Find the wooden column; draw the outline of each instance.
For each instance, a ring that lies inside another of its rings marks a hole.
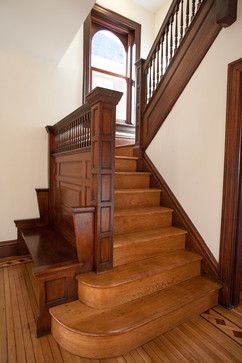
[[[146,86],[146,77],[144,73],[144,69],[143,66],[145,61],[144,59],[140,59],[135,65],[136,65],[136,145],[141,145],[142,143],[142,113],[144,108],[146,104],[146,96],[147,98],[146,91],[147,93]]]
[[[93,204],[96,208],[95,223],[94,258],[94,267],[96,271],[104,271],[112,268],[113,264],[113,230],[114,198],[115,146],[116,107],[122,96],[122,93],[97,87],[87,95],[86,99],[91,108],[91,130],[92,176],[92,194]]]

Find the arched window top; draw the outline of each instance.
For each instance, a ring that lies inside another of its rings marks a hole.
[[[91,66],[94,67],[105,70],[123,75],[127,74],[126,73],[126,51],[120,39],[115,34],[110,31],[106,30],[100,30],[94,34],[92,39],[91,54]]]

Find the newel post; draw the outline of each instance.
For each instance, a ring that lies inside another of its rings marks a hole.
[[[91,129],[92,171],[92,194],[93,204],[96,208],[95,219],[94,265],[94,267],[98,272],[107,270],[112,268],[113,264],[113,228],[114,206],[114,184],[115,162],[115,139],[116,117],[116,106],[121,98],[122,93],[98,87],[88,94],[86,99],[91,108]]]
[[[216,13],[217,11],[216,18],[217,22],[221,27],[225,27],[225,28],[230,26],[236,21],[237,17],[237,12],[238,0],[217,0],[216,3]]]
[[[136,116],[136,145],[142,145],[142,116],[143,112],[146,102],[146,79],[144,69],[144,64],[145,60],[143,59],[139,59],[136,63]]]

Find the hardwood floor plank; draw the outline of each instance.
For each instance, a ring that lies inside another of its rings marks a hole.
[[[142,356],[138,353],[137,349],[135,349],[130,352],[130,353],[134,359],[136,361],[134,362],[138,362],[142,363],[146,361],[142,358]]]
[[[212,342],[213,345],[216,346],[216,349],[220,350],[225,353],[226,351],[229,356],[229,359],[234,362],[242,362],[242,351],[239,345],[211,324],[206,321],[206,320],[199,316],[188,323],[195,323],[201,334],[202,332],[206,335],[206,339]]]
[[[2,268],[0,271],[0,292],[1,290],[0,297],[0,315],[1,319],[0,338],[0,355],[2,362],[3,363],[7,363],[7,335],[6,316],[6,305],[5,300],[4,281],[4,271]]]
[[[164,353],[162,357],[161,358],[161,354],[158,352],[158,348],[156,344],[151,341],[144,345],[143,344],[143,348],[146,352],[151,358],[153,361],[158,362],[167,362],[167,358]]]
[[[42,351],[41,344],[40,340],[36,338],[35,333],[36,327],[35,323],[35,319],[27,289],[26,287],[25,280],[24,270],[22,265],[21,265],[17,267],[18,275],[18,280],[20,285],[20,289],[22,294],[23,299],[27,318],[30,335],[32,341],[35,358],[35,361],[39,363],[43,363],[45,362],[44,357]]]
[[[208,341],[204,341],[201,336],[198,335],[194,329],[193,329],[185,323],[181,326],[179,328],[186,336],[190,337],[190,340],[192,340],[198,348],[201,353],[207,361],[215,362],[217,363],[221,363],[225,361],[226,357],[218,352],[218,354],[216,354],[216,352],[211,349],[211,346]]]
[[[228,310],[222,307],[223,306],[218,306],[214,308],[213,309],[213,310],[220,314],[222,316],[223,316],[229,320],[233,323],[237,325],[238,327],[242,329],[242,316],[236,312],[236,309]]]
[[[188,361],[192,363],[196,363],[199,361],[196,356],[194,358],[194,353],[193,355],[191,351],[189,346],[188,348],[182,339],[181,340],[178,334],[176,329],[173,330],[168,332],[164,334],[164,335],[169,342],[180,352]]]
[[[187,363],[188,361],[178,352],[180,354],[177,354],[175,347],[170,344],[166,339],[166,341],[161,338],[163,338],[162,336],[155,339],[154,340],[154,341],[160,349],[161,351],[165,353],[169,362],[172,362],[176,363],[185,362]]]
[[[139,347],[136,349],[139,354],[143,359],[144,361],[148,363],[152,363],[152,361],[148,354],[146,352],[143,348],[144,347]]]
[[[62,363],[63,361],[63,360],[60,349],[59,345],[57,343],[51,335],[48,335],[48,339],[51,350],[53,356],[54,362],[58,362]]]
[[[33,287],[29,276],[27,267],[24,265],[22,265],[24,273],[24,279],[26,286],[27,291],[30,298],[31,306],[34,315],[35,321],[38,315],[38,306],[35,295]],[[42,336],[44,337],[38,338],[40,342],[44,358],[46,363],[54,363],[54,359],[49,342],[48,337],[46,336]]]
[[[8,362],[14,363],[17,362],[16,351],[16,347],[14,329],[13,319],[12,306],[11,295],[10,291],[9,274],[8,275],[9,269],[4,269],[4,286],[5,290],[6,306],[6,313],[7,331],[7,335],[8,355]]]
[[[202,314],[201,315],[201,316],[215,326],[215,327],[223,332],[239,344],[242,345],[242,329],[240,328],[235,324],[226,318],[222,316],[212,309],[210,309],[210,310]]]
[[[26,361],[27,363],[31,363],[35,361],[33,346],[30,334],[30,330],[28,328],[28,322],[25,308],[23,298],[21,291],[21,288],[19,282],[19,276],[18,271],[16,266],[13,270],[14,288],[16,292],[17,302],[18,300],[19,313],[21,321],[22,331],[23,336],[24,346],[26,357]]]

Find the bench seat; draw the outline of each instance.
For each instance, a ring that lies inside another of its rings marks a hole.
[[[23,220],[21,221],[15,221],[18,231],[18,239],[21,252],[28,250],[33,260],[32,269],[29,265],[28,270],[30,274],[30,280],[36,295],[39,311],[37,316],[36,325],[36,332],[38,337],[50,333],[51,321],[49,311],[50,307],[69,302],[77,299],[77,283],[76,276],[84,271],[84,263],[79,261],[75,247],[69,242],[57,231],[48,225],[41,225],[41,220]]]
[[[33,269],[34,274],[36,274],[74,263],[78,263],[77,253],[75,248],[56,231],[50,227],[37,227],[39,228],[28,229],[22,230],[22,236],[29,251],[32,257],[34,264]]]

